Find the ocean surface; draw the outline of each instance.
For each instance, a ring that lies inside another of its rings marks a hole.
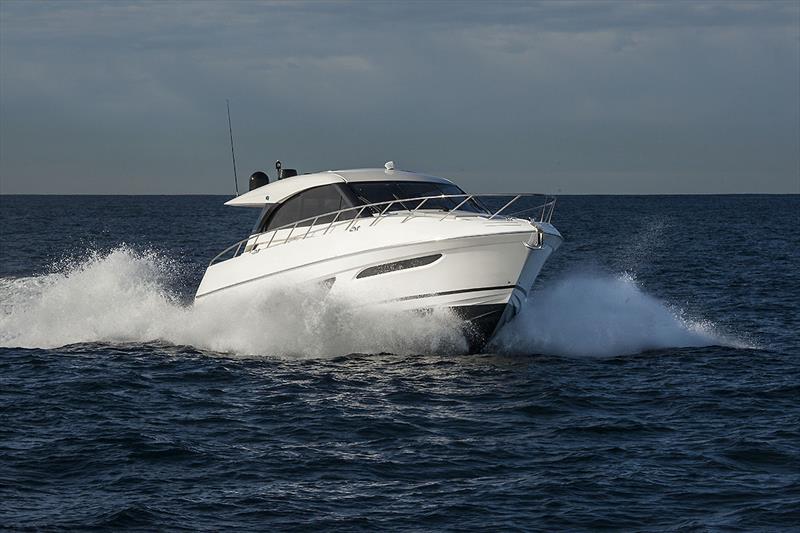
[[[312,290],[287,289],[211,308],[192,307],[192,296],[210,258],[249,232],[257,212],[223,207],[224,196],[0,196],[0,529],[90,530],[508,530],[797,531],[800,526],[800,196],[787,196],[569,196],[559,198],[553,221],[567,240],[545,267],[526,306],[484,355],[464,355],[459,330],[448,316],[406,318],[367,314],[348,301],[331,301]]]

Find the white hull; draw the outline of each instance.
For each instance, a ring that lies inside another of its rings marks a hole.
[[[442,220],[442,212],[408,218],[402,212],[385,216],[377,223],[371,218],[339,222],[329,227],[299,228],[295,237],[280,246],[267,247],[266,236],[254,237],[248,242],[247,251],[231,259],[210,265],[198,289],[196,299],[200,300],[223,294],[254,294],[263,286],[320,283],[329,284],[331,293],[355,297],[360,302],[402,310],[448,307],[463,312],[464,319],[473,321],[479,330],[472,344],[477,348],[490,338],[494,331],[516,313],[548,257],[562,242],[561,234],[549,223],[532,223],[518,219],[488,219],[484,217],[462,217]]]

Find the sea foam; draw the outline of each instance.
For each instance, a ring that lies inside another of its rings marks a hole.
[[[117,343],[163,341],[179,345],[190,345],[203,350],[240,354],[316,357],[352,353],[433,353],[466,351],[466,344],[455,317],[444,311],[426,314],[404,313],[400,319],[392,312],[366,309],[358,302],[332,298],[324,287],[286,288],[267,288],[242,296],[215,299],[195,305],[185,305],[169,287],[175,265],[157,254],[121,247],[104,254],[96,253],[55,273],[42,276],[0,280],[0,297],[3,303],[0,318],[0,345],[8,347],[52,348],[77,343]]]
[[[124,246],[105,253],[93,253],[50,274],[24,278],[0,278],[0,347],[52,348],[77,343],[142,343],[158,341],[221,353],[295,357],[322,357],[353,353],[464,353],[467,346],[456,318],[445,310],[427,314],[401,313],[364,307],[363,302],[330,296],[324,287],[287,288],[263,288],[246,296],[222,297],[195,305],[186,303],[171,289],[180,273],[173,262],[155,253],[136,251]],[[731,343],[715,332],[713,326],[684,318],[681,311],[644,292],[631,276],[583,275],[571,275],[536,290],[519,315],[503,330],[490,348],[504,353],[607,356],[636,353],[650,349]]]
[[[611,275],[582,273],[569,275],[535,291],[517,317],[502,331],[493,344],[496,349],[509,353],[535,353],[570,356],[609,356],[633,354],[655,349],[727,345],[733,342],[717,332],[715,326],[709,322],[687,318],[681,310],[645,293],[630,274]]]

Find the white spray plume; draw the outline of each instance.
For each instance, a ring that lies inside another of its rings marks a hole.
[[[77,343],[164,342],[231,354],[295,357],[322,357],[353,353],[437,354],[466,352],[466,345],[457,318],[444,310],[425,315],[403,313],[401,320],[395,311],[363,307],[361,302],[332,298],[323,287],[268,289],[242,297],[219,298],[196,305],[184,305],[168,287],[176,274],[176,264],[156,254],[134,251],[124,246],[104,254],[96,253],[53,274],[18,279],[0,279],[0,347],[52,348]],[[714,332],[713,326],[684,319],[679,312],[643,292],[631,277],[572,275],[535,291],[516,319],[506,326],[490,348],[506,353],[581,356],[608,356],[637,353],[650,349],[732,343]]]
[[[609,356],[633,354],[656,349],[736,344],[718,333],[711,323],[686,319],[682,312],[643,292],[632,276],[626,273],[618,276],[584,274],[570,275],[534,292],[526,306],[493,342],[495,348],[506,353],[519,353],[573,356]]]
[[[247,297],[215,298],[212,305],[182,305],[166,285],[174,264],[152,253],[140,253],[121,247],[107,254],[95,254],[59,273],[29,278],[0,280],[0,293],[3,303],[0,318],[0,346],[47,348],[90,342],[108,343],[164,341],[178,345],[191,345],[199,349],[230,353],[278,356],[324,357],[352,353],[436,353],[465,351],[466,344],[455,316],[443,311],[424,315],[405,313],[400,321],[394,312],[365,309],[354,302],[329,298],[324,287],[311,286],[301,289],[265,290]]]

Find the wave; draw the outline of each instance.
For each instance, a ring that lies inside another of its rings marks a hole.
[[[625,273],[617,276],[598,274],[572,274],[534,292],[527,304],[493,342],[496,349],[508,353],[532,353],[567,356],[609,356],[634,354],[649,350],[720,345],[744,347],[742,343],[719,333],[712,322],[689,319],[681,310],[645,293],[632,275]]]
[[[247,295],[221,298],[195,305],[182,303],[179,294],[170,288],[181,275],[173,261],[156,253],[139,251],[123,246],[106,253],[95,252],[80,261],[64,264],[57,272],[28,278],[0,279],[0,347],[51,348],[80,343],[144,343],[158,341],[221,353],[297,357],[321,357],[355,353],[434,354],[466,352],[466,345],[457,318],[443,309],[426,314],[405,313],[400,321],[394,311],[363,307],[362,302],[330,296],[324,287],[268,288]],[[571,275],[537,292],[494,342],[492,348],[505,353],[605,356],[637,353],[648,349],[731,344],[715,332],[712,324],[685,319],[680,311],[643,292],[632,277]]]
[[[437,353],[466,351],[466,344],[455,316],[443,310],[424,315],[409,313],[399,320],[394,312],[363,309],[358,302],[331,298],[324,287],[313,286],[300,289],[265,289],[245,297],[215,298],[212,304],[185,305],[169,286],[174,277],[174,264],[156,253],[135,251],[127,247],[121,247],[104,254],[94,253],[84,260],[64,267],[60,272],[35,277],[0,280],[0,293],[3,303],[0,319],[0,347],[50,348],[79,343],[119,343],[164,341],[178,345],[190,345],[199,349],[225,353],[304,357],[318,357],[351,353]]]

